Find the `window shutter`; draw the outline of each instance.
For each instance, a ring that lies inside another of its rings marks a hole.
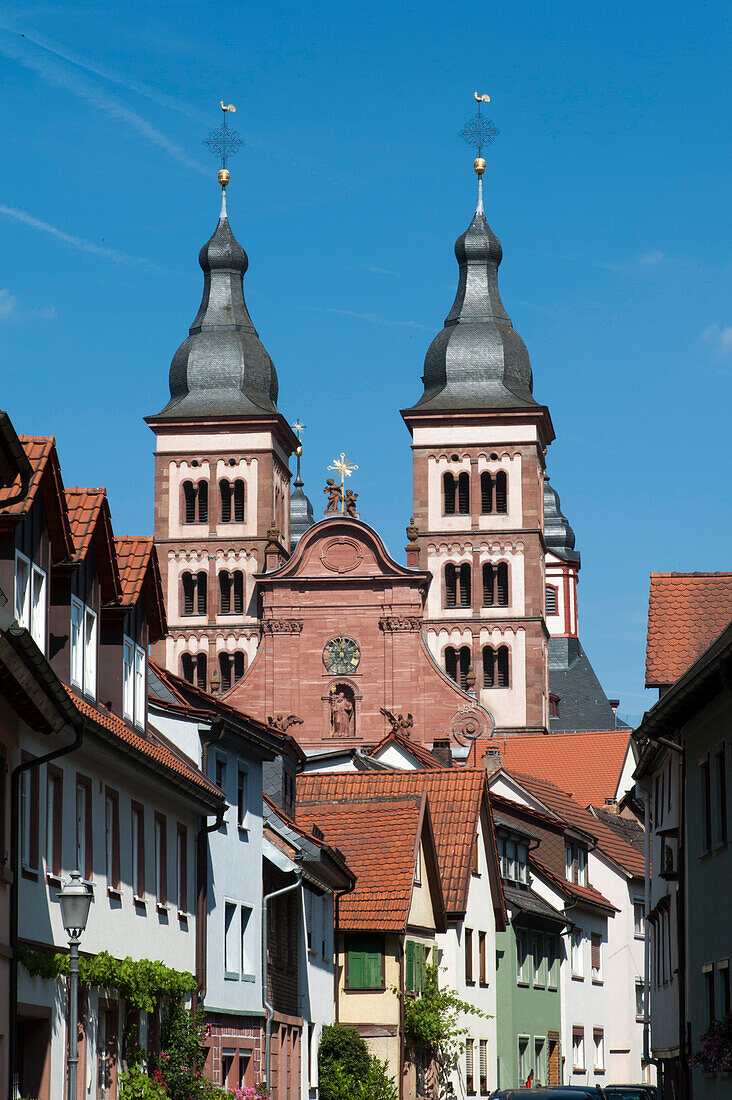
[[[450,473],[444,473],[443,478],[444,510],[445,515],[451,515],[455,513],[456,495],[456,489],[454,476]]]
[[[195,490],[192,482],[185,482],[183,486],[184,498],[184,523],[195,523]]]
[[[469,491],[469,474],[463,471],[458,478],[458,509],[460,514],[469,514],[470,510]]]
[[[498,648],[498,687],[509,687],[509,658],[508,649],[505,645]]]
[[[231,686],[231,657],[227,654],[220,654],[219,661],[220,666],[221,690],[223,692],[227,691]]]
[[[593,970],[601,971],[601,936],[593,933],[591,937],[591,963]]]
[[[407,991],[415,991],[415,976],[414,972],[415,968],[415,945],[413,941],[407,941],[405,952],[405,986]]]
[[[231,499],[232,495],[230,482],[225,479],[220,482],[220,523],[231,523]]]
[[[245,488],[244,480],[237,480],[234,484],[234,518],[235,522],[240,523],[244,522]]]
[[[243,614],[244,591],[243,573],[237,570],[233,575],[234,603],[234,614]]]
[[[382,982],[382,953],[379,951],[369,951],[366,956],[366,988],[375,989],[381,988]]]
[[[507,606],[509,601],[508,564],[504,562],[499,564],[497,568],[497,602],[499,606]]]
[[[471,567],[469,563],[465,562],[460,567],[460,605],[463,607],[469,607],[471,604]]]
[[[220,605],[219,610],[221,614],[226,614],[230,613],[231,607],[231,578],[229,573],[224,570],[219,573]]]
[[[364,977],[364,968],[365,952],[357,950],[349,950],[348,955],[348,986],[351,988],[364,988],[366,983]]]
[[[456,566],[449,562],[445,567],[445,607],[456,607],[457,583],[457,573]]]
[[[233,659],[234,663],[234,682],[238,681],[243,676],[244,672],[245,662],[244,653],[240,652],[236,652]]]
[[[192,574],[187,572],[182,575],[182,581],[184,601],[184,614],[189,615],[193,614],[194,605],[193,586],[193,581]]]
[[[504,515],[507,511],[507,475],[504,471],[500,471],[496,474],[495,485],[495,494],[496,512]]]
[[[547,585],[546,588],[546,597],[545,601],[546,605],[546,615],[555,615],[557,612],[557,592],[556,587]]]
[[[471,652],[469,647],[465,646],[460,648],[460,685],[464,691],[467,689],[467,679],[471,664]]]
[[[197,486],[198,504],[198,523],[208,523],[208,483],[205,481],[200,481]]]
[[[493,480],[492,475],[488,472],[481,473],[481,512],[484,514],[491,514],[493,506]]]
[[[483,686],[487,688],[491,688],[495,686],[495,656],[493,648],[488,646],[483,648]]]
[[[445,669],[448,676],[452,679],[457,682],[457,654],[455,648],[451,646],[446,648],[445,653]]]
[[[207,576],[206,572],[199,572],[196,579],[197,595],[197,614],[202,615],[207,613]]]
[[[492,606],[494,602],[494,581],[495,577],[494,570],[494,566],[490,563],[485,563],[482,570],[483,578],[483,606]]]

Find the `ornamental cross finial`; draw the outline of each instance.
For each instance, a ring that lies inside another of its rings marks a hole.
[[[468,120],[460,134],[469,146],[476,148],[478,159],[482,159],[482,148],[491,145],[499,132],[490,120],[481,115],[481,104],[490,102],[490,97],[474,92],[474,98],[478,105],[476,114]]]
[[[299,417],[291,426],[300,441],[302,441],[303,433],[307,426],[300,422]]]
[[[219,128],[210,131],[209,138],[202,143],[208,146],[214,156],[221,159],[221,169],[226,170],[228,158],[236,154],[240,146],[244,143],[237,131],[228,126],[226,116],[228,112],[235,112],[237,108],[232,104],[225,105],[222,100],[220,106],[225,115],[222,124]]]
[[[345,453],[341,452],[339,459],[334,459],[333,463],[326,468],[335,472],[340,475],[340,505],[342,513],[346,511],[345,502],[345,478],[351,476],[353,471],[357,470],[360,467],[346,459]]]

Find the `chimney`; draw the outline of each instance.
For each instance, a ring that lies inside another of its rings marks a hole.
[[[618,699],[609,699],[608,702],[613,712],[614,718],[615,720],[614,725],[617,730],[617,710],[619,706],[620,700]]]
[[[451,747],[449,739],[440,739],[434,741],[431,750],[434,756],[446,767],[452,767],[453,763],[453,759]]]
[[[486,771],[489,776],[493,774],[503,767],[503,759],[500,750],[496,749],[488,749],[485,753],[483,759],[483,765]]]
[[[606,797],[604,801],[604,810],[609,813],[617,815],[619,813],[619,809],[617,799],[613,797],[611,798]]]

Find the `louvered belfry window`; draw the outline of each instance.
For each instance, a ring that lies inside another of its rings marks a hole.
[[[233,604],[234,613],[239,615],[243,614],[244,606],[244,577],[242,571],[238,570],[233,573]]]
[[[458,649],[454,647],[450,646],[445,649],[445,670],[448,675],[466,691],[468,676],[471,665],[471,651],[469,646],[463,646]]]
[[[471,603],[471,567],[469,563],[465,562],[460,565],[459,574],[459,603],[461,607],[470,607]]]
[[[194,596],[195,584],[193,576],[190,572],[183,572],[182,577],[183,603],[183,615],[192,615],[194,612]]]
[[[495,511],[499,514],[505,514],[507,511],[507,476],[506,472],[501,470],[497,472],[495,479]]]
[[[222,479],[219,485],[220,499],[220,523],[231,523],[232,507],[232,488],[230,482],[226,479]]]
[[[205,481],[200,481],[197,486],[198,506],[198,522],[202,524],[208,522],[208,483]]]
[[[485,471],[480,475],[481,497],[481,512],[484,514],[490,514],[493,510],[493,480],[492,476],[489,472]]]
[[[219,603],[219,613],[228,615],[231,611],[231,592],[232,586],[230,573],[224,570],[219,573],[219,592],[220,596]]]
[[[206,675],[207,671],[207,659],[205,653],[200,653],[196,655],[196,686],[200,689],[206,691],[207,679]]]
[[[451,515],[455,514],[456,508],[456,486],[455,479],[452,473],[446,472],[443,476],[443,497],[444,515]]]
[[[196,582],[197,594],[197,613],[204,616],[207,612],[207,573],[202,571],[197,574]]]
[[[496,564],[491,563],[484,563],[482,572],[483,578],[483,606],[507,606],[509,602],[509,581],[508,564],[504,562]]]
[[[487,688],[500,687],[509,687],[509,653],[507,645],[495,648],[486,645],[483,649],[483,686]]]
[[[452,563],[448,563],[445,567],[445,606],[449,608],[457,605],[457,571],[456,566]]]
[[[234,481],[233,498],[234,522],[239,523],[243,523],[245,518],[245,484],[243,480],[238,480]]]
[[[184,507],[184,522],[188,524],[196,523],[196,489],[192,482],[186,481],[183,485]]]
[[[553,615],[557,614],[557,591],[556,587],[547,584],[546,589],[546,615]]]
[[[500,606],[507,606],[509,601],[508,570],[508,563],[502,562],[497,565],[497,604]]]
[[[458,510],[460,514],[465,515],[470,513],[470,480],[468,472],[461,472],[458,477]]]

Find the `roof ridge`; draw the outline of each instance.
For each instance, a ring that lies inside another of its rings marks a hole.
[[[37,435],[19,434],[18,438],[22,443],[26,441],[29,442],[49,442],[55,446],[56,439],[55,435]]]
[[[681,571],[659,572],[650,571],[650,578],[659,577],[677,577],[681,578],[696,577],[732,577],[732,571],[699,571],[685,572]]]
[[[107,495],[107,491],[106,486],[76,486],[64,486],[65,493],[73,493],[100,494]]]

